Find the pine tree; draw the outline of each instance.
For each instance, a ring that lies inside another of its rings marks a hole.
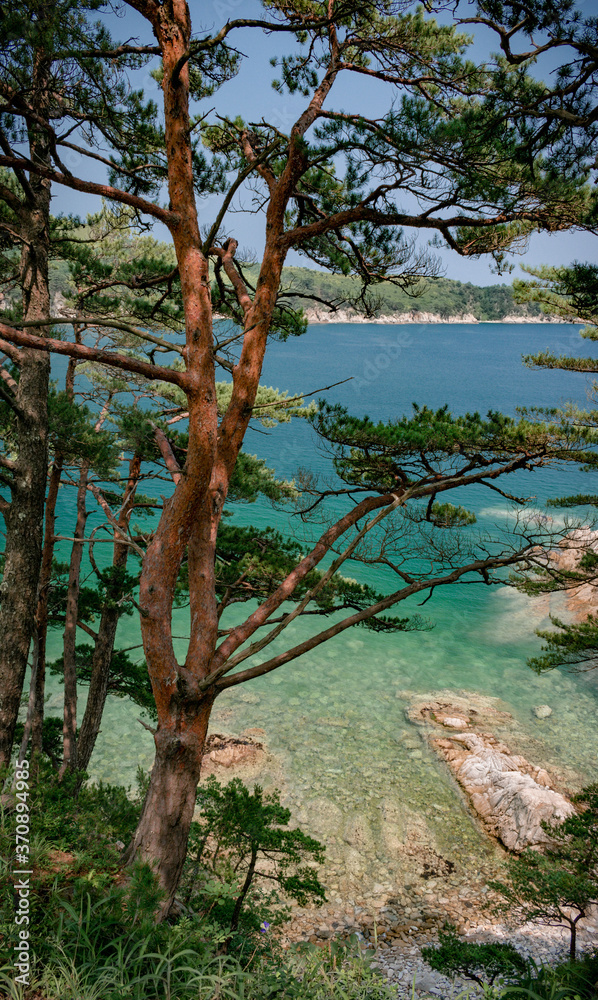
[[[594,784],[585,788],[572,799],[581,807],[579,812],[557,824],[543,823],[544,828],[550,839],[549,844],[544,851],[527,849],[518,856],[509,859],[506,867],[507,881],[493,881],[488,884],[505,899],[503,910],[516,912],[522,921],[531,920],[550,926],[568,926],[570,933],[570,962],[576,959],[576,936],[578,923],[588,915],[589,908],[598,902],[598,786]]]
[[[31,641],[34,633],[43,540],[43,520],[47,470],[48,426],[48,400],[50,365],[48,329],[52,324],[48,266],[51,257],[61,253],[72,229],[72,219],[51,220],[50,209],[52,178],[47,174],[58,161],[61,171],[69,172],[59,155],[81,156],[70,129],[74,122],[86,130],[87,142],[93,146],[99,136],[107,136],[116,148],[125,149],[132,142],[130,126],[143,128],[154,115],[154,107],[145,108],[138,94],[125,92],[115,64],[98,60],[96,53],[111,46],[109,35],[100,24],[90,25],[86,17],[101,9],[100,0],[60,0],[52,5],[36,0],[25,0],[2,12],[3,49],[0,58],[0,91],[3,101],[0,116],[0,140],[5,155],[18,150],[22,163],[0,176],[1,275],[9,310],[4,314],[5,330],[15,323],[36,340],[36,349],[17,347],[4,337],[0,343],[0,405],[4,412],[0,418],[7,451],[0,459],[2,495],[0,509],[6,528],[3,574],[0,592],[0,765],[8,765]],[[36,664],[37,708],[43,701],[43,664]],[[61,155],[56,146],[56,131],[64,131]],[[123,52],[123,57],[138,64],[140,56]],[[38,728],[33,743],[39,745]]]
[[[280,583],[242,623],[221,636],[216,581],[217,538],[225,502],[257,396],[268,337],[303,333],[305,320],[282,307],[278,295],[285,259],[292,249],[334,272],[359,274],[367,303],[368,291],[383,279],[408,288],[435,269],[428,254],[416,254],[404,228],[438,236],[464,257],[489,252],[498,258],[538,229],[553,231],[592,225],[595,197],[589,185],[590,156],[565,157],[566,126],[558,117],[548,139],[535,137],[528,126],[549,89],[527,74],[530,56],[509,62],[516,38],[529,39],[548,24],[544,2],[532,4],[533,16],[513,21],[510,5],[500,5],[506,57],[478,66],[467,57],[468,39],[457,23],[443,25],[421,8],[387,3],[265,3],[263,18],[232,18],[219,30],[194,35],[188,5],[130,0],[154,33],[151,42],[134,47],[99,44],[93,57],[116,61],[129,53],[157,53],[164,111],[160,126],[142,119],[125,146],[107,125],[104,135],[110,172],[107,185],[61,169],[64,135],[52,130],[51,165],[30,162],[13,143],[0,153],[0,165],[114,201],[167,226],[173,239],[185,334],[154,345],[177,355],[173,364],[156,364],[152,347],[138,352],[40,336],[2,322],[0,336],[21,350],[44,349],[126,372],[133,379],[166,384],[186,398],[177,404],[189,423],[183,464],[164,434],[160,451],[175,484],[144,555],[139,598],[144,649],[157,709],[156,757],[142,815],[127,857],[150,860],[166,892],[161,916],[170,908],[183,865],[206,731],[214,699],[225,689],[276,668],[348,627],[369,620],[394,627],[379,616],[411,594],[429,591],[473,573],[489,580],[492,569],[518,558],[513,549],[480,553],[469,541],[439,544],[438,573],[424,578],[398,565],[399,588],[268,660],[235,672],[236,667],[267,645],[308,606],[368,534],[372,539],[385,518],[411,505],[426,542],[434,549],[438,532],[447,537],[446,521],[460,523],[461,515],[437,506],[440,494],[465,484],[492,484],[500,475],[546,462],[552,451],[569,447],[525,421],[510,423],[497,415],[459,419],[424,409],[386,429],[354,425],[341,413],[323,415],[322,428],[342,449],[337,466],[349,482],[341,495],[354,502],[313,541]],[[290,54],[279,57],[277,88],[303,104],[286,133],[256,110],[255,121],[208,113],[216,89],[234,76],[240,57],[232,42],[239,28],[273,32],[290,41]],[[264,211],[265,246],[255,282],[240,257],[229,210],[247,185],[257,187]],[[388,114],[372,118],[346,109],[342,79],[347,72],[391,88]],[[185,663],[178,663],[172,640],[171,618],[181,567],[186,559],[192,628]],[[560,27],[547,44],[561,52],[563,37],[574,51],[580,18],[567,5],[552,17]],[[223,413],[219,412],[216,366],[220,366],[233,384]],[[224,196],[214,217],[199,209],[197,196],[218,192]],[[214,305],[237,323],[225,335],[214,319]],[[333,565],[310,585],[310,575],[332,550]],[[575,106],[575,95],[559,94],[561,107]],[[110,330],[120,322],[111,317],[97,327]],[[288,615],[284,602],[302,594]],[[160,201],[163,183],[168,187],[168,206]],[[563,156],[558,172],[550,150]],[[79,145],[81,157],[97,154]]]
[[[544,312],[561,317],[570,322],[582,322],[586,324],[580,332],[584,339],[598,340],[598,265],[576,262],[569,267],[524,268],[535,280],[515,282],[515,292],[519,300],[539,303]],[[567,666],[574,670],[594,669],[598,663],[598,618],[590,613],[582,622],[566,622],[555,616],[550,617],[555,630],[537,630],[538,636],[544,640],[543,655],[528,659],[529,666],[538,673],[561,666]],[[537,591],[542,591],[544,583],[550,588],[575,586],[586,581],[594,581],[598,557],[591,547],[585,550],[583,540],[578,543],[579,563],[577,571],[564,576],[554,572],[548,582],[541,574],[535,577],[534,584]],[[530,367],[566,370],[590,374],[598,374],[598,364],[595,359],[588,357],[557,356],[547,352],[524,357],[525,363]],[[586,411],[569,404],[561,411],[561,418],[567,424],[583,430],[587,442],[591,445],[598,425],[598,414],[593,410]],[[549,499],[548,505],[567,510],[582,507],[598,507],[598,497],[593,493]],[[583,453],[578,456],[587,472],[594,472],[596,465],[592,455]],[[592,382],[592,398],[596,396],[597,384]]]

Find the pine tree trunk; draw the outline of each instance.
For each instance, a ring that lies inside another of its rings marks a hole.
[[[41,351],[22,349],[17,401],[20,413],[17,419],[17,457],[9,510],[5,514],[6,541],[4,574],[0,587],[0,766],[9,764],[21,699],[31,639],[35,625],[35,615],[42,550],[43,516],[47,474],[47,404],[50,369],[49,355]],[[24,200],[20,218],[23,247],[21,258],[21,282],[23,301],[23,317],[25,321],[46,319],[51,314],[48,277],[50,198],[50,182],[31,175],[28,183],[34,201]],[[39,162],[49,163],[48,135],[44,130],[32,124],[30,132],[30,156]],[[44,94],[49,65],[38,52],[33,71],[34,85]],[[34,326],[29,329],[36,335],[45,336],[48,328]],[[44,114],[43,99],[38,108],[39,115]]]
[[[108,691],[111,663],[119,617],[118,608],[111,608],[103,611],[92,657],[91,674],[86,706],[77,740],[77,768],[81,771],[86,771],[93,752],[100,728]]]
[[[195,806],[204,745],[214,698],[213,692],[207,692],[201,703],[181,704],[176,726],[170,729],[160,728],[154,735],[156,754],[149,785],[138,826],[123,859],[123,864],[129,864],[136,858],[149,864],[155,872],[165,896],[157,913],[158,922],[166,918],[172,906],[186,857],[189,832]]]
[[[171,907],[183,867],[200,772],[203,746],[216,690],[201,687],[211,671],[218,638],[215,568],[216,537],[230,479],[254,406],[285,251],[279,245],[287,202],[295,186],[293,171],[287,168],[267,211],[267,246],[253,305],[246,289],[236,286],[246,328],[241,355],[233,371],[233,397],[219,425],[215,377],[210,269],[200,232],[195,199],[189,104],[189,51],[192,27],[187,3],[160,4],[146,10],[162,51],[165,143],[168,154],[168,186],[171,210],[179,215],[171,230],[178,264],[185,315],[185,352],[189,432],[186,460],[172,496],[164,504],[161,519],[143,559],[139,598],[143,644],[159,722],[155,736],[156,758],[140,822],[126,856],[126,864],[138,857],[153,866],[166,895],[157,918],[164,919]],[[172,611],[179,571],[187,556],[190,603],[190,638],[184,665],[177,662],[172,637]],[[222,251],[228,267],[237,245],[232,239]],[[233,267],[231,281],[239,277]]]
[[[570,923],[570,943],[569,958],[570,962],[574,962],[576,959],[576,938],[577,920],[575,920]]]
[[[232,933],[237,930],[242,910],[243,903],[249,890],[255,874],[257,859],[257,850],[255,847],[252,851],[250,862],[244,883],[240,893],[237,898],[231,919],[230,929]]]
[[[44,539],[39,586],[39,593],[36,617],[36,664],[35,677],[32,672],[30,697],[31,739],[31,756],[41,753],[44,712],[46,659],[49,600],[49,593],[55,544],[54,537],[55,533],[56,507],[63,466],[62,456],[56,456],[50,475],[46,505]]]
[[[35,679],[32,674],[32,691],[30,695],[31,727],[31,756],[41,753],[44,711],[49,599],[55,543],[56,507],[64,464],[64,455],[58,451],[54,457],[49,479],[45,510],[45,525],[36,617],[37,645],[37,657]],[[76,361],[71,358],[68,362],[65,384],[65,392],[72,403],[74,397],[74,385],[76,369]]]
[[[77,520],[74,536],[77,540],[73,542],[69,572],[64,640],[64,704],[63,727],[63,761],[59,772],[62,777],[67,769],[77,770],[77,744],[76,733],[77,699],[76,641],[81,564],[82,560],[84,531],[87,517],[86,504],[87,483],[89,467],[85,462],[81,467],[77,499]]]
[[[31,663],[30,685],[27,715],[24,727],[23,735],[18,753],[18,760],[23,760],[27,758],[27,752],[32,730],[32,723],[35,705],[35,692],[37,685],[37,677],[39,669],[39,647],[38,636],[34,629]]]
[[[91,758],[99,732],[109,686],[111,662],[120,614],[120,608],[113,602],[108,602],[102,612],[93,654],[91,674],[87,702],[78,738],[77,757],[79,771],[85,771]],[[129,464],[129,480],[125,497],[118,520],[119,527],[124,531],[128,530],[141,468],[141,459],[139,455],[135,455]],[[129,546],[118,542],[116,533],[112,566],[117,569],[125,569],[128,561]]]

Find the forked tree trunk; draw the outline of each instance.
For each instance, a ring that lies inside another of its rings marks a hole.
[[[196,793],[200,775],[203,750],[214,698],[213,692],[208,692],[199,704],[181,704],[176,726],[171,729],[161,728],[154,735],[156,754],[140,819],[133,838],[125,853],[123,861],[127,864],[138,858],[150,863],[165,894],[157,913],[157,920],[164,920],[170,911],[186,857],[189,831],[196,802]]]
[[[570,937],[569,960],[571,962],[575,962],[576,958],[576,942],[577,922],[586,914],[579,914],[577,918],[570,920]]]
[[[219,426],[215,380],[210,271],[200,232],[195,199],[189,113],[189,55],[192,29],[186,0],[174,0],[169,4],[144,5],[142,11],[151,21],[163,58],[165,146],[168,151],[168,182],[171,210],[179,215],[171,230],[178,263],[185,314],[186,391],[189,417],[189,438],[186,462],[172,496],[164,505],[160,522],[144,557],[140,583],[141,631],[157,711],[156,758],[140,822],[126,856],[128,864],[137,857],[152,864],[166,895],[158,916],[163,919],[169,912],[184,864],[203,750],[215,689],[201,686],[210,673],[218,638],[218,620],[215,581],[216,536],[230,480],[254,405],[285,252],[278,242],[283,231],[285,212],[304,159],[300,142],[280,181],[272,192],[267,214],[267,244],[253,302],[232,260],[237,244],[231,239],[218,251],[244,314],[245,333],[239,362],[233,368],[233,397]],[[190,605],[190,639],[184,665],[177,662],[172,639],[172,610],[178,575],[186,553],[188,566]]]

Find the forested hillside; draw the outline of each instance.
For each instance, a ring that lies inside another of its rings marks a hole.
[[[507,316],[541,316],[540,306],[535,303],[522,305],[515,302],[512,287],[508,285],[479,286],[443,278],[433,278],[421,283],[419,288],[408,293],[395,285],[384,283],[373,286],[366,298],[368,310],[375,317],[382,315],[408,313],[414,311],[449,317],[471,314],[479,321],[498,321]],[[283,273],[282,289],[287,293],[298,292],[297,299],[290,294],[288,302],[306,309],[314,308],[325,311],[325,307],[319,300],[330,303],[338,309],[346,310],[352,308],[359,312],[364,312],[364,304],[358,300],[361,290],[360,282],[356,277],[337,275],[311,268],[287,267]],[[66,296],[69,291],[69,271],[65,262],[55,262],[52,269],[51,283],[52,293],[58,292]],[[253,265],[246,270],[251,282],[257,275],[257,269]],[[303,296],[316,296],[315,301],[311,302]]]
[[[541,310],[536,304],[520,305],[515,302],[512,287],[507,285],[478,286],[444,278],[433,278],[421,283],[419,288],[408,293],[395,285],[387,283],[377,284],[368,294],[368,304],[373,316],[416,311],[449,317],[471,313],[479,321],[498,321],[509,315],[528,316],[540,316]],[[308,268],[289,267],[284,269],[283,288],[289,291],[295,290],[302,295],[312,295],[335,304],[340,309],[345,309],[358,298],[361,290],[359,280],[355,277],[336,275]],[[355,308],[361,312],[364,306],[357,302]],[[301,304],[299,297],[293,304]],[[309,306],[304,302],[304,309]]]

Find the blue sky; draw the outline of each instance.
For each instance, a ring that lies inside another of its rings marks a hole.
[[[290,40],[283,34],[266,34],[256,29],[242,29],[228,37],[245,56],[238,76],[221,87],[214,97],[204,102],[206,112],[212,108],[222,115],[241,115],[245,120],[260,121],[263,117],[286,131],[303,107],[306,100],[299,96],[277,93],[270,85],[277,71],[270,66],[270,58],[290,50]],[[526,253],[512,255],[513,275],[496,276],[490,259],[463,259],[452,251],[435,248],[433,252],[441,258],[443,270],[447,277],[483,285],[510,281],[521,273],[519,265],[566,264],[574,260],[595,260],[598,250],[598,238],[586,233],[572,232],[559,234],[535,234],[531,239]],[[333,107],[360,111],[369,117],[381,116],[388,110],[397,92],[387,84],[346,73],[338,81],[333,94]],[[252,0],[189,0],[195,33],[217,29],[228,20],[239,17],[264,17],[263,8]],[[227,217],[227,227],[242,247],[259,257],[263,245],[264,215],[237,211]],[[127,5],[121,5],[121,17],[107,19],[115,37],[135,39],[145,43],[153,41],[147,22]],[[97,209],[97,201],[75,192],[55,189],[54,210],[83,214]],[[148,69],[136,75],[135,86],[141,86],[160,103],[161,94]],[[214,217],[218,202],[216,198],[209,198],[199,204],[201,224],[209,227]],[[472,55],[482,59],[488,52],[487,38],[477,35]],[[309,267],[309,261],[294,252],[288,259],[288,263]],[[86,176],[104,180],[101,167],[95,171],[86,166]],[[248,192],[235,206],[252,208]],[[156,226],[155,234],[158,238],[169,239],[164,227]],[[594,0],[583,0],[578,6],[590,10]],[[66,163],[76,171],[78,165]]]

